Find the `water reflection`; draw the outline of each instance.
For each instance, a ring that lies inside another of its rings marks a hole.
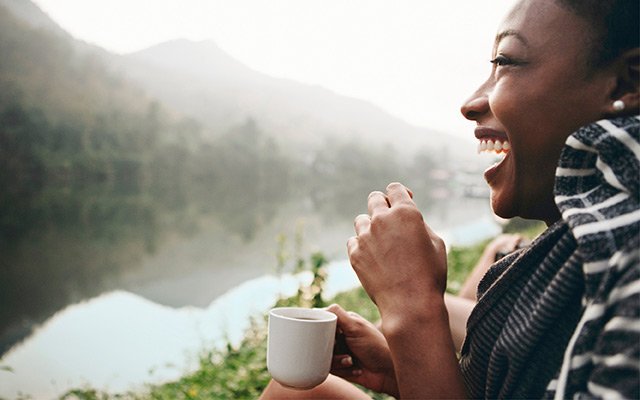
[[[70,209],[63,210],[65,221],[85,221],[72,224],[50,224],[39,230],[34,230],[20,241],[4,242],[2,251],[3,277],[0,281],[0,354],[29,334],[34,327],[65,306],[113,290],[122,289],[139,294],[155,302],[176,307],[188,305],[205,306],[222,293],[244,281],[273,271],[275,263],[276,236],[282,233],[292,239],[298,223],[303,225],[306,252],[320,250],[330,259],[344,258],[346,240],[353,232],[351,216],[363,211],[354,205],[355,210],[344,212],[350,217],[329,219],[325,214],[315,211],[311,202],[299,198],[283,204],[273,213],[264,217],[261,229],[255,229],[252,240],[248,241],[240,234],[235,234],[215,218],[200,216],[192,230],[166,227],[164,220],[180,220],[183,227],[188,226],[189,217],[170,213],[155,206],[123,201],[111,203],[99,198],[81,205],[61,198],[75,214],[69,217]],[[446,229],[480,220],[478,235],[493,233],[485,228],[492,219],[485,200],[457,198],[446,201],[420,200],[427,220],[441,233]],[[468,231],[465,238],[474,238]],[[365,194],[352,197],[366,198]],[[451,237],[455,242],[462,239]]]
[[[205,308],[187,307],[177,309],[160,305],[129,292],[115,291],[67,308],[53,317],[37,330],[31,338],[9,352],[2,361],[13,369],[12,373],[0,371],[0,396],[15,396],[20,390],[38,398],[51,398],[69,389],[86,383],[95,388],[117,392],[140,387],[143,382],[151,383],[174,379],[197,365],[197,356],[202,347],[220,347],[229,342],[238,344],[250,322],[250,316],[261,316],[275,301],[279,295],[292,296],[301,284],[309,284],[312,278],[310,272],[294,275],[285,275],[279,278],[271,275],[249,281],[224,294]],[[357,285],[358,281],[346,262],[332,263],[328,268],[327,295],[331,296]]]
[[[35,215],[32,226],[24,225],[22,235],[13,236],[2,241],[1,255],[3,276],[0,282],[0,353],[6,350],[8,344],[27,334],[33,325],[67,304],[99,293],[128,266],[139,261],[142,255],[154,250],[157,240],[157,216],[153,205],[125,197],[104,196],[99,193],[84,193],[84,200],[71,192],[48,190],[39,195],[37,204],[32,205],[31,212]]]
[[[239,278],[245,281],[220,295],[214,295],[215,300],[202,307],[193,306],[173,307],[163,305],[128,291],[116,290],[66,308],[52,317],[36,330],[29,338],[6,353],[0,364],[12,368],[13,372],[0,371],[0,395],[11,398],[19,392],[29,393],[37,398],[51,398],[69,389],[87,384],[94,388],[115,392],[138,388],[144,383],[156,383],[176,378],[197,365],[197,357],[202,348],[219,347],[229,342],[237,344],[250,323],[249,316],[260,316],[273,304],[279,295],[289,296],[294,294],[300,284],[308,284],[312,278],[310,272],[294,275],[286,274],[279,278],[271,274],[252,279]],[[463,244],[474,242],[495,234],[501,229],[490,216],[479,216],[478,211],[457,204],[463,212],[457,213],[456,228],[440,232],[448,243]],[[357,286],[358,282],[347,260],[329,264],[329,273],[325,295],[329,298],[341,291]],[[220,282],[220,276],[213,270],[198,273],[188,282],[174,282],[175,291],[184,295],[206,292],[213,282]],[[167,294],[167,283],[170,279],[156,282],[159,286],[158,295]],[[210,243],[211,237],[204,234],[193,237],[196,242]],[[341,243],[344,236],[325,230],[329,237],[339,236]],[[186,246],[185,252],[194,251],[193,247]],[[234,271],[222,267],[220,271]],[[201,286],[193,284],[201,281]]]

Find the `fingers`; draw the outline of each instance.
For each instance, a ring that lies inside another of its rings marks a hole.
[[[360,368],[356,367],[356,363],[345,341],[345,337],[340,324],[346,320],[344,319],[352,315],[336,304],[333,304],[326,309],[338,315],[338,328],[336,336],[336,343],[334,347],[334,354],[331,365],[331,372],[336,375],[346,378],[359,375],[362,372]]]
[[[333,357],[331,365],[331,373],[337,376],[339,376],[348,380],[355,377],[362,375],[363,371],[357,364],[351,356],[346,354],[341,354]]]
[[[337,324],[339,329],[343,331],[346,336],[351,336],[360,326],[363,321],[365,321],[363,317],[354,312],[348,312],[340,306],[336,304],[333,304],[326,308],[329,311],[337,315]]]
[[[515,250],[518,246],[524,239],[521,235],[515,234],[504,234],[496,237],[487,247],[486,251],[494,253],[500,253],[507,254]]]
[[[415,204],[413,201],[413,193],[403,185],[396,182],[388,185],[386,191],[387,191],[386,195],[378,190],[371,193],[368,198],[368,212],[370,216],[373,216],[374,214],[388,209],[396,204]]]
[[[331,304],[331,305],[327,307],[327,311],[334,313],[337,317],[338,318],[337,322],[339,327],[341,327],[351,318],[349,313],[343,309],[340,305],[336,304]]]
[[[347,251],[350,258],[353,253],[354,253],[356,249],[358,244],[358,240],[357,237],[353,236],[355,237],[350,237],[347,241]]]
[[[411,192],[403,185],[399,183],[392,183],[387,186],[387,198],[391,207],[397,204],[414,204]]]
[[[504,245],[505,250],[509,252],[511,252],[515,250],[520,242],[522,241],[522,237],[519,235],[511,235],[508,239]]]
[[[365,214],[360,214],[355,218],[354,223],[354,224],[356,235],[359,235],[369,229],[369,228],[371,224],[371,219],[369,215]]]
[[[373,216],[374,214],[389,208],[389,204],[385,195],[385,194],[379,191],[375,191],[370,193],[368,199],[368,211],[369,215]]]
[[[342,348],[335,348],[332,360],[331,369],[331,373],[349,380],[356,378],[362,375],[363,371],[359,363],[352,355],[348,348],[340,346]],[[338,326],[340,331],[348,331],[356,318],[363,318],[353,312],[347,312],[340,306],[336,304],[333,304],[326,308],[338,316]],[[338,335],[344,340],[345,332]]]
[[[352,356],[348,354],[338,354],[333,356],[332,360],[331,369],[334,371],[348,369],[354,367],[354,360]]]

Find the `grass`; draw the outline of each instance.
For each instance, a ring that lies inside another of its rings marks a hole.
[[[255,320],[238,347],[228,346],[224,349],[204,350],[200,356],[197,370],[187,373],[178,380],[158,385],[148,385],[142,391],[116,394],[104,393],[91,388],[74,389],[61,396],[59,400],[100,400],[123,399],[131,400],[208,399],[257,399],[271,378],[266,368],[266,320]],[[325,300],[321,297],[326,273],[324,266],[327,260],[318,252],[309,258],[310,269],[315,276],[311,286],[301,288],[296,296],[280,300],[277,305],[298,305],[320,307],[333,303],[338,303],[348,310],[355,311],[371,321],[379,320],[378,311],[363,289],[359,288],[339,294],[334,298]],[[455,294],[481,254],[488,241],[469,247],[452,247],[449,252],[448,291]],[[527,236],[534,236],[541,230],[539,226],[527,227]],[[386,396],[370,393],[377,400],[390,399]],[[299,265],[304,262],[298,258],[295,262]]]

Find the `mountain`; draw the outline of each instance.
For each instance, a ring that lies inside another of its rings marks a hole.
[[[212,41],[195,42],[182,39],[160,44],[124,57],[121,65],[127,77],[146,89],[150,95],[156,97],[174,109],[198,119],[214,130],[223,131],[250,118],[257,120],[263,129],[284,141],[304,146],[314,146],[335,138],[361,140],[371,143],[388,144],[392,142],[398,151],[426,147],[433,150],[471,148],[469,143],[456,137],[429,129],[413,126],[389,114],[380,108],[366,101],[339,95],[322,87],[298,83],[291,80],[274,78],[253,70],[227,54]]]
[[[109,61],[111,57],[107,52],[100,48],[75,39],[69,35],[36,6],[28,0],[0,0],[0,88],[0,106],[5,107],[11,104],[18,105],[23,108],[36,108],[46,113],[51,123],[74,119],[86,122],[97,111],[105,113],[110,111],[125,112],[136,111],[145,112],[151,101],[141,89],[127,82],[113,70]]]
[[[252,119],[266,132],[297,150],[316,147],[330,140],[353,140],[382,145],[393,143],[393,147],[402,153],[424,148],[437,152],[447,151],[457,156],[473,155],[473,144],[469,141],[435,130],[411,125],[369,102],[337,94],[325,88],[272,77],[254,70],[229,55],[210,40],[196,42],[181,39],[159,44],[125,56],[114,55],[78,40],[72,40],[73,46],[82,54],[90,54],[105,61],[106,66],[124,79],[143,89],[149,96],[157,99],[177,113],[194,118],[204,124],[212,132],[221,134]],[[0,0],[13,14],[35,28],[46,29],[63,36],[71,37],[29,0]]]
[[[70,35],[65,31],[46,14],[41,11],[39,7],[30,1],[20,0],[0,0],[0,4],[10,11],[13,16],[22,21],[32,28],[45,30],[70,39]]]

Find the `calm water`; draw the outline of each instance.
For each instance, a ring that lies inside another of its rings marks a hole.
[[[197,227],[181,227],[179,233],[171,232],[160,237],[138,220],[133,226],[107,227],[114,232],[98,232],[94,238],[84,238],[71,228],[41,232],[20,243],[10,260],[23,268],[42,268],[42,274],[24,275],[23,282],[14,275],[12,296],[6,304],[16,305],[2,310],[2,338],[5,351],[0,365],[12,371],[0,370],[0,397],[13,398],[20,392],[44,399],[52,398],[70,388],[87,384],[97,388],[116,392],[138,387],[147,382],[158,382],[176,378],[196,365],[199,349],[230,342],[237,343],[248,326],[250,316],[262,315],[273,303],[279,294],[292,295],[300,284],[310,281],[310,274],[287,274],[291,257],[281,278],[275,276],[279,235],[282,249],[291,256],[321,250],[332,262],[329,267],[328,295],[357,286],[358,282],[345,258],[345,241],[352,233],[351,217],[344,218],[335,213],[320,213],[303,200],[280,207],[248,237],[215,219],[200,221]],[[428,221],[449,243],[468,244],[498,233],[499,229],[488,208],[487,199],[453,198],[442,201],[430,200],[421,206]]]

